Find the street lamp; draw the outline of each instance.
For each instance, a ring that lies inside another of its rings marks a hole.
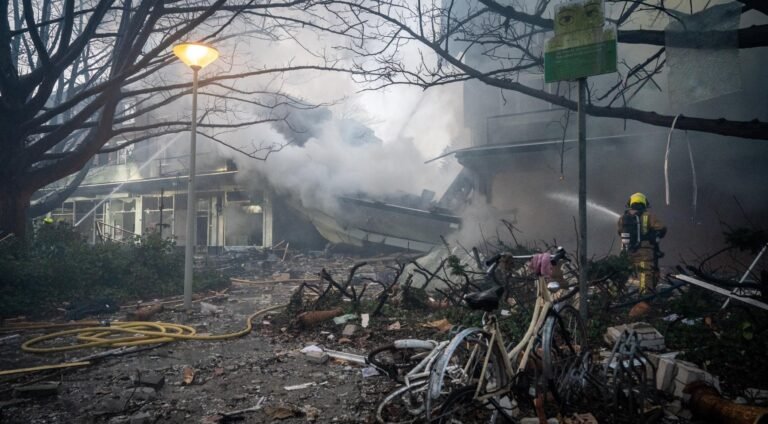
[[[193,86],[192,90],[193,96],[191,124],[190,154],[189,171],[187,217],[187,238],[185,248],[184,293],[184,307],[188,312],[191,308],[192,296],[193,264],[193,255],[196,242],[196,228],[197,208],[195,186],[196,142],[197,120],[197,102],[198,74],[200,70],[214,61],[218,58],[219,52],[211,46],[204,43],[190,42],[174,46],[173,52],[179,59],[193,70]]]

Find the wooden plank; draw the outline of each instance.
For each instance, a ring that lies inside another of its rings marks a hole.
[[[296,279],[274,280],[269,280],[257,281],[249,280],[234,278],[229,278],[232,283],[251,285],[278,284],[276,283],[300,283],[304,282],[309,283],[313,283],[320,282],[320,279]]]
[[[286,259],[289,248],[289,243],[286,243],[286,244],[283,255],[281,260],[283,263]]]
[[[741,296],[734,294],[728,290],[712,284],[681,274],[677,274],[672,277],[706,289],[725,296],[762,309],[768,311],[768,304],[759,301],[751,298]]]

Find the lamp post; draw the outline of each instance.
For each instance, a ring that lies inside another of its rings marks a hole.
[[[193,98],[191,124],[189,175],[188,187],[187,224],[185,252],[184,287],[184,308],[190,311],[192,299],[193,262],[194,247],[196,243],[196,228],[197,208],[195,186],[196,146],[198,72],[218,58],[219,54],[217,50],[211,46],[203,43],[189,42],[174,46],[173,52],[179,59],[193,70]]]

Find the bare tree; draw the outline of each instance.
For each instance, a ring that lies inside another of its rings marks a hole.
[[[486,0],[327,0],[323,6],[335,12],[337,17],[348,25],[363,24],[367,29],[365,36],[346,47],[353,53],[372,60],[360,60],[359,65],[372,89],[397,84],[417,85],[424,88],[461,81],[476,80],[491,86],[520,93],[571,110],[576,110],[576,101],[570,97],[567,84],[532,84],[520,75],[543,74],[543,43],[553,29],[552,10],[556,3],[550,0],[514,0],[510,2]],[[591,116],[616,118],[641,122],[652,125],[670,127],[675,121],[675,128],[755,139],[768,139],[768,123],[757,119],[743,121],[705,116],[686,116],[673,113],[665,115],[633,106],[632,97],[645,87],[660,88],[656,81],[664,69],[668,47],[664,29],[635,29],[637,20],[649,21],[661,17],[672,20],[679,19],[682,13],[691,14],[716,6],[705,2],[687,2],[672,2],[661,0],[605,0],[619,10],[608,21],[616,25],[619,45],[645,45],[650,52],[645,57],[632,57],[621,63],[616,83],[608,87],[589,87],[586,111]],[[768,46],[768,24],[735,30],[737,40],[735,48],[743,50]],[[687,33],[682,47],[698,48],[689,40],[705,40],[722,32],[715,29]],[[768,7],[761,0],[744,0],[741,12],[768,15]],[[408,51],[415,42],[420,46],[415,55]],[[678,10],[666,7],[671,3],[676,3]]]
[[[66,0],[59,2],[32,0],[1,0],[0,7],[4,19],[0,19],[0,231],[23,235],[31,197],[40,188],[79,172],[67,186],[43,199],[35,208],[39,212],[65,198],[85,176],[87,165],[94,155],[121,149],[134,143],[190,129],[188,115],[177,113],[175,118],[151,119],[191,93],[191,78],[185,73],[180,80],[171,65],[178,63],[171,53],[171,47],[182,40],[205,41],[236,46],[244,40],[278,41],[295,37],[294,32],[302,28],[345,35],[350,29],[326,26],[323,21],[306,12],[311,0],[291,0],[272,2],[218,0],[211,2],[192,0],[169,2],[158,0]],[[316,54],[312,63],[277,67],[244,66],[233,56],[225,57],[213,72],[206,72],[199,84],[206,108],[199,123],[199,132],[213,141],[225,143],[220,134],[234,129],[283,119],[285,115],[270,113],[276,106],[312,107],[263,84],[257,89],[245,87],[239,81],[266,76],[271,79],[290,71],[323,70],[341,70],[337,63],[322,54]],[[237,149],[240,153],[261,160],[282,147],[269,144]]]

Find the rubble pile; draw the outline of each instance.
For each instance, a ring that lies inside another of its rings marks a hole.
[[[261,422],[271,419],[300,422],[358,422],[364,419],[385,390],[363,366],[342,358],[322,355],[312,359],[300,351],[306,346],[320,343],[324,348],[360,354],[409,328],[396,320],[372,320],[368,314],[334,314],[336,321],[326,320],[311,328],[293,328],[277,314],[256,318],[253,333],[243,338],[211,342],[190,341],[151,346],[137,352],[104,357],[84,368],[64,373],[53,372],[5,377],[0,395],[0,421],[5,422],[81,422],[85,423],[218,422],[239,419]],[[121,311],[101,318],[120,321],[135,319],[181,323],[192,326],[202,335],[226,333],[240,328],[248,315],[256,310],[288,302],[302,282],[319,282],[318,274],[324,269],[335,276],[344,277],[361,258],[335,254],[329,258],[306,254],[295,254],[282,259],[268,256],[241,269],[230,288],[221,292],[195,296],[195,309],[186,314],[180,306],[180,298],[155,299],[124,306]],[[43,328],[3,337],[0,345],[1,369],[16,369],[45,362],[55,363],[81,354],[34,356],[22,353],[19,348],[23,341],[43,333]],[[393,257],[363,258],[367,264],[354,277],[354,285],[365,284],[364,279],[391,279]]]
[[[194,310],[183,311],[180,298],[150,299],[96,314],[105,325],[117,321],[155,321],[188,325],[201,335],[215,335],[237,331],[252,312],[282,304],[289,307],[254,318],[253,331],[243,337],[213,341],[192,340],[142,346],[36,356],[20,351],[21,343],[49,330],[32,326],[18,327],[24,320],[13,321],[0,336],[0,369],[9,370],[80,360],[89,361],[83,366],[0,376],[0,421],[5,422],[151,423],[219,423],[241,420],[248,422],[375,422],[373,412],[382,398],[396,388],[396,382],[365,362],[366,353],[399,339],[448,340],[455,323],[476,325],[478,319],[448,296],[462,291],[461,262],[432,258],[425,262],[440,267],[441,274],[410,262],[410,258],[390,256],[363,258],[326,252],[295,252],[287,248],[230,252],[215,260],[231,275],[231,286],[225,290],[196,295]],[[652,308],[640,317],[613,317],[624,322],[604,329],[602,348],[594,349],[592,376],[598,388],[588,408],[558,421],[565,423],[609,422],[604,417],[616,417],[616,422],[636,422],[623,419],[633,414],[656,417],[654,422],[688,423],[702,416],[730,417],[734,410],[761,417],[768,402],[768,391],[753,389],[742,397],[723,397],[720,378],[707,370],[706,365],[683,360],[684,352],[654,317],[662,311]],[[508,287],[510,297],[499,314],[508,319],[527,318],[525,299],[513,290],[530,290],[525,269],[518,266],[505,271],[520,281]],[[402,286],[413,280],[408,275],[418,276],[422,282],[447,280],[419,304],[404,302]],[[522,422],[541,422],[536,418],[519,416]],[[635,403],[633,412],[626,409],[627,399]],[[468,253],[465,260],[480,262]]]

